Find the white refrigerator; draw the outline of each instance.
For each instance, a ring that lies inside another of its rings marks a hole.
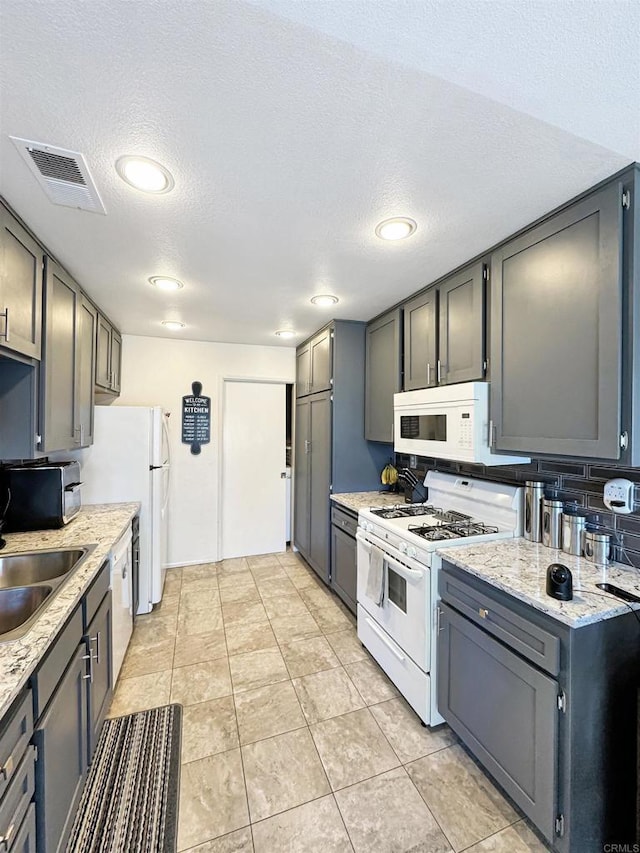
[[[82,499],[84,504],[136,501],[141,502],[140,523],[140,564],[138,613],[150,612],[154,604],[161,600],[167,564],[170,457],[167,414],[161,407],[121,406],[95,406],[94,444],[82,454]]]

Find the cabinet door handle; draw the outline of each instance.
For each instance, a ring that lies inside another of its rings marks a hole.
[[[11,824],[8,829],[5,835],[0,837],[0,844],[3,848],[3,851],[7,852],[10,848],[11,843],[13,834],[15,829],[15,824]]]
[[[9,756],[4,765],[0,769],[0,774],[5,781],[7,780],[13,771],[14,767],[14,763],[13,756]]]
[[[9,311],[9,307],[5,307],[7,308],[2,312],[0,312],[0,316],[5,318],[5,329],[3,333],[1,333],[7,343],[10,341],[10,330]]]
[[[436,365],[437,384],[440,384],[441,380],[441,364],[440,359],[438,359]]]
[[[93,656],[90,651],[89,654],[82,656],[82,660],[88,660],[88,666],[89,672],[81,677],[85,680],[89,680],[92,685],[93,681]]]
[[[431,385],[431,375],[432,367],[430,363],[428,361],[427,366],[427,385]]]
[[[484,619],[488,618],[489,614],[489,610],[481,607],[478,610],[479,616]]]
[[[101,631],[98,631],[96,637],[96,662],[100,665],[101,653],[101,645],[102,647],[101,638]]]

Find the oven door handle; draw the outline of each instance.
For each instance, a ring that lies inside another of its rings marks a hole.
[[[392,644],[377,626],[375,622],[368,617],[366,617],[366,622],[369,627],[383,643],[400,662],[404,662],[405,658]]]
[[[410,582],[416,582],[424,578],[424,572],[417,570],[411,569],[386,554],[384,556],[385,562],[398,574],[406,580]]]

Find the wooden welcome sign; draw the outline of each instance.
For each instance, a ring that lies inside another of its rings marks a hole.
[[[192,395],[182,397],[182,442],[191,445],[191,453],[195,455],[200,454],[202,444],[210,443],[211,411],[211,401],[209,397],[201,396],[202,388],[202,383],[195,381],[192,385]]]

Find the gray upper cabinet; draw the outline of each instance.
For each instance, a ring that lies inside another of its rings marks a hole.
[[[97,322],[96,343],[95,378],[95,385],[98,392],[114,394],[119,394],[120,390],[121,370],[121,337],[111,324],[102,314],[98,314]]]
[[[491,329],[491,414],[494,424],[494,443],[497,450],[616,459],[620,457],[622,296],[622,186],[616,181],[553,216],[493,252],[491,263],[492,288]]]
[[[105,390],[110,390],[111,358],[111,324],[101,315],[99,314],[97,328],[96,365],[95,385],[99,388]]]
[[[76,437],[79,441],[80,446],[87,446],[93,443],[94,405],[94,378],[96,343],[97,311],[93,305],[85,296],[81,295],[78,306],[77,355],[76,378]]]
[[[401,343],[402,333],[402,309],[395,309],[367,325],[366,333],[365,374],[365,438],[370,441],[393,443],[393,395],[402,390]]]
[[[69,449],[78,445],[79,434],[75,433],[76,421],[76,376],[78,307],[80,292],[75,282],[52,259],[46,258],[46,267],[44,345],[43,376],[41,391],[41,421],[42,449],[46,452]]]
[[[31,358],[40,359],[41,355],[43,250],[36,241],[4,207],[0,204],[0,347]]]
[[[439,304],[438,312],[439,324],[439,380],[442,385],[483,379],[485,371],[485,356],[484,335],[485,321],[484,310],[485,300],[484,296],[486,267],[483,263],[475,263],[438,284]]]
[[[437,336],[438,332],[437,317],[437,303],[438,297],[437,288],[432,288],[404,304],[404,389],[406,391],[437,385],[437,363],[438,355]]]
[[[327,390],[331,387],[332,373],[332,331],[330,326],[322,330],[309,341],[298,348],[296,356],[296,395],[299,397]]]
[[[84,296],[72,278],[55,262],[47,257],[46,267],[43,381],[41,385],[41,421],[42,449],[46,452],[89,446],[93,440],[93,377],[95,353],[95,333],[97,313],[94,307]]]
[[[332,381],[332,355],[331,351],[332,331],[330,326],[322,331],[310,341],[310,393],[316,393],[330,389]]]
[[[485,286],[486,266],[481,262],[477,262],[452,275],[404,304],[404,390],[408,391],[431,386],[484,379],[485,371]]]

